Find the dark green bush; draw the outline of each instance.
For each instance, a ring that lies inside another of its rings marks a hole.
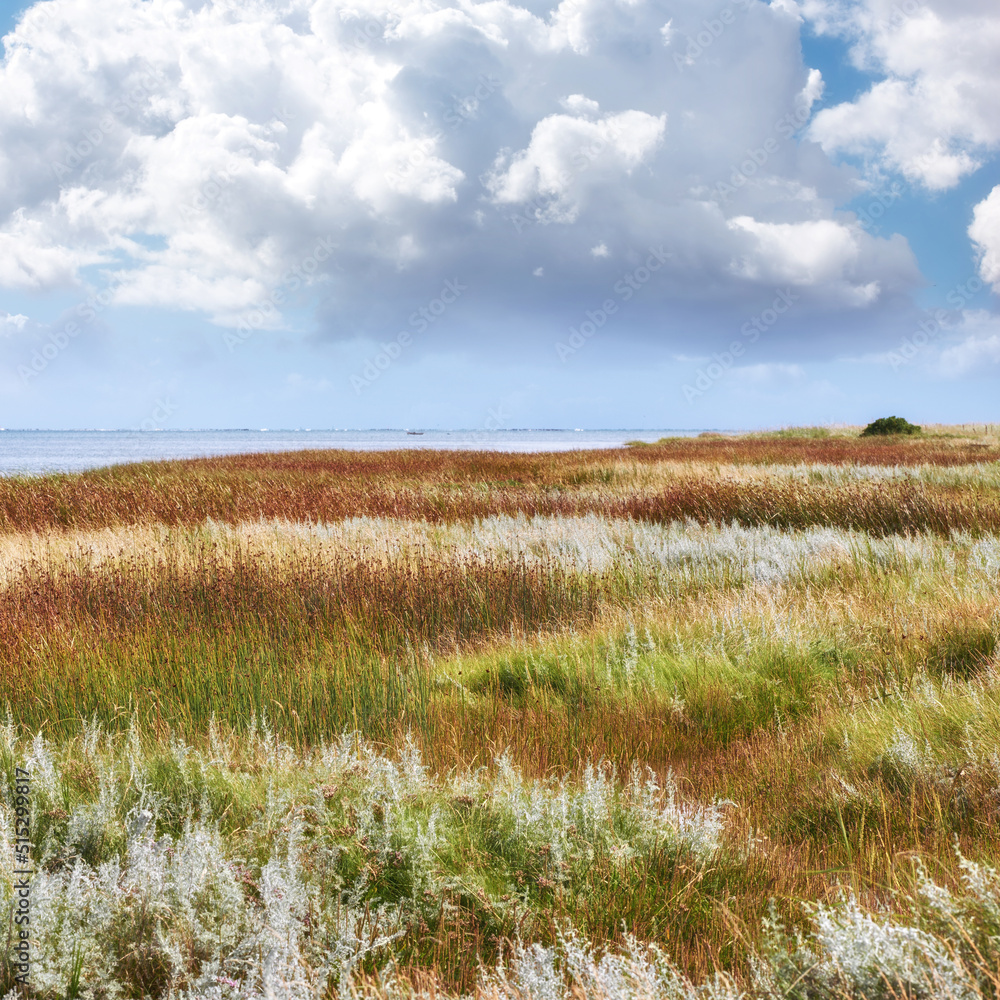
[[[880,418],[869,424],[861,433],[862,437],[872,436],[907,435],[920,434],[922,429],[919,425],[915,425],[900,417],[892,416]]]

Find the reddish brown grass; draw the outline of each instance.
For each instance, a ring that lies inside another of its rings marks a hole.
[[[954,465],[1000,457],[1000,451],[946,441],[876,442],[835,439],[687,439],[631,450],[536,455],[418,451],[374,453],[342,452],[302,452],[126,466],[77,475],[0,481],[0,532],[43,531],[52,528],[97,528],[137,523],[194,524],[210,518],[230,524],[267,517],[298,521],[333,521],[355,516],[393,517],[433,521],[465,521],[498,514],[574,515],[588,513],[661,522],[686,519],[790,527],[821,524],[855,528],[877,534],[930,531],[946,535],[953,530],[994,531],[1000,529],[1000,497],[970,488],[945,488],[917,482],[861,482],[844,486],[802,484],[784,479],[747,479],[686,472],[681,462],[756,465],[804,463],[888,465]],[[640,482],[643,472],[658,467],[651,484]]]

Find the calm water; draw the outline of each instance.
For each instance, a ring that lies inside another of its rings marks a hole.
[[[421,435],[408,435],[405,430],[225,430],[141,432],[133,431],[34,431],[0,430],[0,475],[24,475],[51,472],[73,472],[127,462],[233,454],[327,448],[366,450],[415,448],[472,449],[524,452],[619,447],[629,440],[654,441],[663,436],[692,436],[698,430],[545,430],[452,431],[428,430]]]

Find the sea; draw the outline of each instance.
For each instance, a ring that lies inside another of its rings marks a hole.
[[[695,436],[701,429],[613,429],[609,430],[555,429],[445,430],[423,429],[316,430],[312,429],[277,430],[255,429],[130,431],[126,430],[0,430],[0,476],[30,476],[54,473],[70,473],[125,463],[238,454],[316,449],[381,450],[416,448],[541,452],[622,447],[631,440],[655,441],[665,436]]]

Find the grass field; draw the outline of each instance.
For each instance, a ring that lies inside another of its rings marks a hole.
[[[301,998],[477,994],[497,1000],[657,1000],[670,997],[997,997],[1000,990],[1000,517],[1000,427],[976,425],[900,439],[859,439],[852,429],[671,440],[617,451],[553,454],[308,452],[115,467],[82,475],[0,480],[0,745],[8,783],[1,815],[0,883],[14,947],[14,768],[31,772],[33,841],[31,993],[39,997]],[[15,986],[16,960],[10,950],[0,968],[2,992]]]

